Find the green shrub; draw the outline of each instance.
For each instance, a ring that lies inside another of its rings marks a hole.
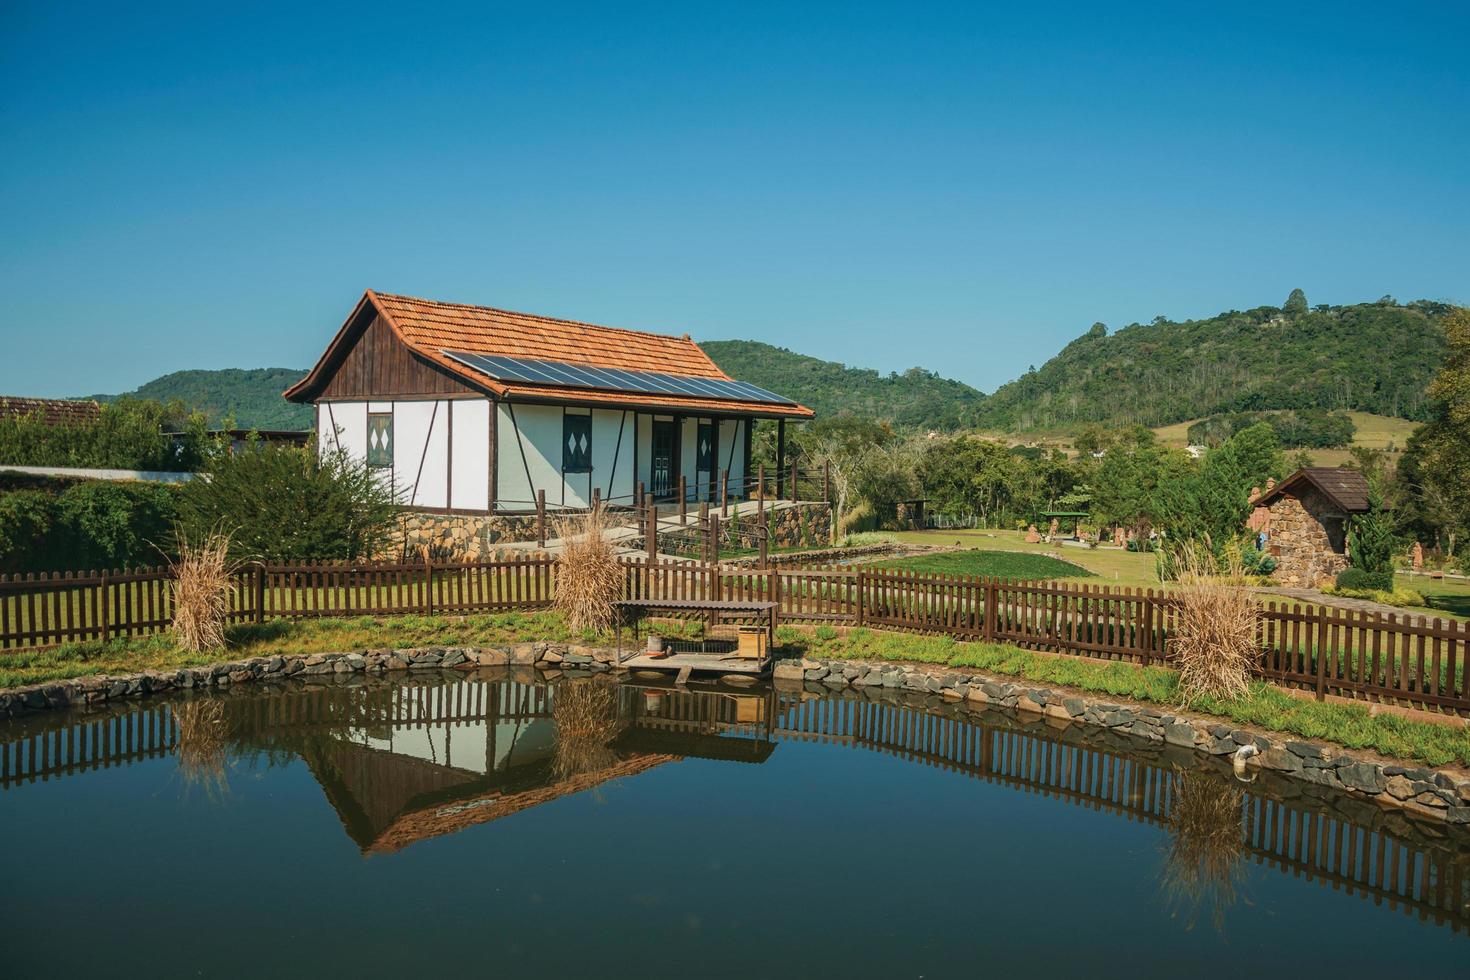
[[[58,425],[46,424],[40,415],[0,417],[0,463],[15,465],[129,469],[159,471],[190,471],[197,467],[207,453],[204,415],[187,410],[181,403],[162,404],[145,400],[127,399],[103,405],[96,421]]]
[[[168,485],[153,483],[126,483],[103,481],[88,481],[68,487],[56,499],[55,510],[61,534],[52,544],[48,558],[53,568],[75,569],[114,568],[158,565],[166,558],[177,511],[176,491]]]
[[[1242,548],[1241,555],[1242,563],[1246,573],[1253,576],[1269,576],[1276,570],[1278,563],[1275,557],[1266,552],[1258,550],[1253,547]]]
[[[318,461],[314,447],[301,448],[274,444],[251,444],[232,454],[220,454],[209,461],[203,477],[186,484],[180,498],[179,528],[188,536],[198,537],[219,529],[231,535],[232,558],[257,558],[269,561],[320,560],[353,560],[369,557],[384,544],[396,512],[391,492],[362,462],[339,452],[326,454]]]
[[[38,558],[44,549],[46,539],[55,521],[54,497],[39,491],[22,490],[0,493],[0,572],[12,573],[36,570]]]
[[[1360,568],[1354,567],[1346,569],[1337,575],[1335,585],[1338,590],[1379,591],[1392,592],[1394,585],[1394,577],[1392,572],[1373,572]]]

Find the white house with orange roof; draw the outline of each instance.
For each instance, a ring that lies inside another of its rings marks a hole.
[[[689,500],[718,500],[727,473],[731,497],[742,497],[751,468],[751,423],[761,418],[797,421],[812,418],[812,411],[782,396],[728,377],[691,339],[488,308],[419,299],[367,290],[309,374],[284,394],[290,401],[315,404],[318,445],[323,453],[340,449],[384,472],[405,505],[428,511],[491,515],[531,511],[542,492],[548,508],[588,506],[595,495],[612,503],[632,503],[638,484],[660,501],[675,498],[682,475]]]

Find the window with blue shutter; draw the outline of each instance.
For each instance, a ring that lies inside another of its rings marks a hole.
[[[591,415],[584,415],[564,414],[563,473],[591,473]]]
[[[393,464],[393,413],[368,413],[368,434],[366,460],[369,467],[378,468],[391,468]]]

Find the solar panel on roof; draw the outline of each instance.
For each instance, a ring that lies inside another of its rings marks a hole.
[[[675,375],[657,372],[595,367],[550,361],[468,353],[444,350],[445,355],[496,380],[546,385],[638,393],[722,399],[794,406],[794,401],[748,383],[720,379]]]

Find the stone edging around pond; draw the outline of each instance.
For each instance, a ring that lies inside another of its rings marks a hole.
[[[1245,764],[1377,801],[1421,817],[1456,824],[1470,824],[1470,780],[1459,780],[1447,772],[1357,758],[1334,746],[1296,741],[1279,741],[1208,718],[1196,718],[1151,707],[1122,705],[999,679],[972,672],[936,672],[925,667],[890,662],[789,660],[776,662],[774,680],[858,691],[891,689],[937,695],[945,699],[1001,707],[1094,726],[1156,744],[1178,745],[1212,756],[1232,755],[1244,745],[1254,745],[1259,752]],[[558,676],[578,677],[613,671],[611,649],[538,642],[486,648],[379,649],[362,652],[266,657],[116,677],[86,677],[0,691],[0,720],[37,711],[85,706],[165,691],[228,687],[244,683],[332,675],[513,666],[536,667],[552,679]]]
[[[1174,744],[1213,756],[1232,755],[1244,745],[1254,745],[1258,753],[1245,761],[1248,768],[1261,768],[1407,810],[1419,816],[1455,824],[1470,824],[1470,780],[1458,780],[1449,773],[1358,758],[1335,746],[1299,741],[1280,741],[1209,718],[1190,717],[1152,707],[1122,705],[971,673],[936,673],[923,667],[862,661],[830,661],[795,660],[776,663],[776,681],[816,682],[830,688],[895,689],[940,695],[945,699],[997,706],[1105,728],[1156,744]]]

